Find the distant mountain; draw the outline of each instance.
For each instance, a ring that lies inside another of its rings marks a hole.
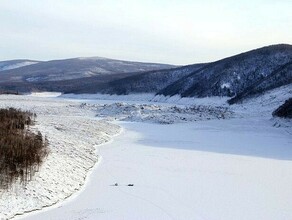
[[[28,60],[22,59],[18,60],[12,60],[4,61],[0,61],[0,72],[2,71],[14,69],[38,63],[41,61]]]
[[[128,73],[132,72],[134,73],[152,70],[161,69],[173,68],[175,66],[163,64],[135,62],[116,60],[104,58],[94,57],[92,58],[77,58],[61,60],[56,60],[44,62],[37,63],[33,65],[25,66],[18,68],[7,70],[1,72],[1,82],[37,82],[58,81],[90,77],[98,75],[104,75],[122,73]]]

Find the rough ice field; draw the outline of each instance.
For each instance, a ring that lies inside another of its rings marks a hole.
[[[121,121],[132,121],[151,122],[165,124],[170,124],[182,122],[187,122],[204,120],[221,119],[231,118],[234,113],[227,109],[229,108],[217,106],[219,107],[197,105],[199,106],[194,105],[186,106],[170,105],[150,103],[148,104],[130,104],[123,102],[116,102],[118,103],[106,104],[93,104],[83,103],[79,106],[84,109],[90,109],[96,112],[96,116],[105,118],[109,119],[113,119]]]

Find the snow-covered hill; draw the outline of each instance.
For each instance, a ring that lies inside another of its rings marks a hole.
[[[88,58],[80,58],[43,62],[35,64],[1,72],[0,90],[26,92],[35,90],[42,91],[55,91],[65,93],[86,93],[93,94],[97,93],[114,94],[154,93],[158,95],[169,96],[192,97],[210,97],[214,96],[229,97],[229,103],[231,104],[240,102],[249,97],[262,94],[267,91],[292,83],[292,45],[284,44],[278,44],[257,49],[211,63],[199,64],[177,67],[164,64],[142,63],[116,60],[98,57]]]
[[[279,44],[261,48],[247,52],[211,63],[185,66],[168,70],[146,72],[142,74],[123,78],[111,81],[104,86],[100,87],[99,91],[103,93],[114,94],[153,93],[166,96],[197,97],[223,96],[230,97],[229,103],[235,103],[253,95],[261,94],[266,91],[292,83],[292,45]]]
[[[292,74],[291,70],[292,54],[292,45],[281,45],[275,45],[262,48],[251,51],[211,63],[172,84],[157,93],[167,95],[174,95],[179,94],[184,97],[189,97],[224,96],[234,97],[233,102],[237,101],[253,94],[258,94],[277,87],[292,83]]]
[[[10,70],[15,69],[26,66],[39,63],[39,61],[27,60],[10,60],[8,61],[0,61],[0,71]]]

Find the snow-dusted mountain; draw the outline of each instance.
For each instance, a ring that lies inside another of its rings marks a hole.
[[[19,60],[12,60],[4,61],[0,61],[0,71],[2,71],[14,69],[30,65],[36,64],[40,62],[41,61],[28,60],[23,59]]]
[[[153,92],[161,95],[170,96],[179,95],[183,97],[227,96],[231,97],[230,103],[238,102],[246,97],[266,91],[275,88],[292,83],[292,45],[279,44],[281,45],[274,45],[254,50],[207,64],[193,65],[181,67],[174,69],[162,71],[154,71],[113,81],[109,83],[103,92],[113,94],[121,94],[138,93]]]
[[[80,58],[42,62],[31,65],[9,70],[1,71],[0,90],[19,91],[30,91],[34,90],[43,91],[56,91],[66,93],[95,93],[118,94],[145,93],[154,93],[158,95],[171,96],[177,95],[184,97],[226,96],[230,97],[229,103],[235,103],[253,95],[260,94],[266,91],[292,83],[292,45],[284,44],[278,44],[257,49],[210,63],[202,64],[196,64],[178,67],[162,64],[145,63],[124,61],[96,57],[90,58]]]
[[[248,86],[242,91],[229,100],[229,103],[234,103],[240,101],[246,97],[250,97],[250,96],[262,93],[271,89],[280,87],[284,85],[292,84],[292,62],[288,62],[288,63],[280,67],[274,71],[268,76],[262,78]]]
[[[184,77],[160,91],[157,93],[165,95],[174,95],[179,94],[184,97],[195,97],[218,96],[229,96],[234,98],[230,102],[235,102],[250,95],[256,94],[284,85],[292,83],[292,74],[291,70],[292,54],[292,45],[288,45],[280,44],[261,48],[211,63],[192,73]]]
[[[135,62],[116,60],[104,58],[96,57],[90,58],[77,58],[61,60],[56,60],[44,62],[37,63],[33,65],[25,66],[19,68],[13,69],[7,69],[1,73],[1,82],[36,82],[59,81],[66,80],[77,79],[99,75],[105,75],[121,73],[134,73],[152,70],[161,69],[173,68],[175,66],[163,64]]]

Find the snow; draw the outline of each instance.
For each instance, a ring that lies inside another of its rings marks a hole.
[[[207,97],[203,98],[189,97],[181,97],[180,95],[168,96],[161,95],[157,95],[150,101],[157,102],[168,103],[172,103],[184,105],[192,105],[196,104],[196,105],[215,106],[224,106],[224,107],[228,106],[227,101],[230,98],[228,97]]]
[[[0,67],[0,71],[9,70],[18,68],[34,64],[38,63],[39,62],[31,61],[23,61],[25,62],[14,63],[16,64],[5,65]]]
[[[99,93],[95,94],[62,94],[60,98],[70,99],[81,100],[79,99],[94,100],[112,100],[116,101],[118,100],[123,101],[127,100],[128,101],[150,101],[155,95],[151,93],[138,94],[122,95],[118,95],[102,94]]]
[[[110,60],[108,58],[100,57],[96,56],[94,57],[79,57],[76,59],[83,60]]]
[[[33,128],[41,131],[43,135],[46,135],[49,141],[49,154],[33,181],[29,182],[25,187],[15,187],[5,192],[0,190],[0,219],[4,219],[52,205],[63,200],[79,190],[85,182],[88,172],[98,160],[98,156],[95,152],[95,146],[110,141],[112,137],[120,132],[120,127],[102,120],[95,119],[93,112],[80,109],[79,105],[63,100],[60,102],[51,98],[27,96],[0,95],[0,107],[14,107],[32,111],[38,114],[37,123]]]
[[[189,97],[181,97],[180,95],[168,96],[160,95],[156,95],[153,93],[136,93],[125,95],[118,95],[102,94],[99,93],[95,94],[63,94],[59,97],[72,100],[90,100],[91,103],[96,102],[100,102],[100,101],[104,102],[104,100],[119,101],[123,101],[129,103],[144,103],[153,102],[161,104],[166,103],[174,104],[179,105],[189,105],[198,104],[202,105],[221,106],[228,106],[227,101],[231,97],[207,97],[203,98]]]
[[[229,118],[233,116],[233,112],[224,107],[217,107],[198,105],[186,106],[158,104],[130,104],[122,102],[118,102],[111,104],[92,104],[82,103],[80,108],[90,109],[96,112],[98,117],[104,117],[117,120],[136,121],[143,121],[160,123],[165,124],[169,124],[181,122],[188,122],[202,120],[220,119],[224,119]]]
[[[225,220],[242,219],[288,220],[292,219],[292,151],[291,144],[292,126],[291,121],[271,117],[271,112],[291,94],[291,86],[286,86],[246,101],[242,104],[227,106],[225,98],[210,97],[205,99],[155,96],[151,94],[123,96],[96,95],[62,95],[36,94],[29,96],[0,96],[0,106],[14,106],[33,110],[39,115],[36,129],[48,135],[52,152],[35,179],[26,190],[18,189],[17,197],[13,192],[2,193],[0,203],[0,217],[10,217],[16,214],[46,207],[42,210],[20,215],[15,219],[178,219],[208,219]],[[223,111],[225,115],[224,119],[218,117]],[[101,98],[112,99],[105,101]]]
[[[26,81],[31,82],[37,82],[44,78],[45,77],[30,77],[26,79]]]
[[[31,93],[27,96],[38,97],[48,97],[46,98],[53,97],[57,97],[61,95],[63,93],[57,92],[34,92],[32,93]]]
[[[292,218],[291,184],[292,180],[291,167],[292,152],[289,134],[285,133],[283,129],[279,129],[271,126],[270,122],[263,119],[232,119],[182,124],[165,125],[131,122],[118,123],[124,128],[124,132],[113,140],[114,141],[99,148],[98,154],[102,157],[98,165],[94,168],[84,189],[75,197],[57,205],[45,212],[39,212],[28,215],[24,219],[154,219],[209,219],[228,220],[263,219],[268,220],[280,219],[287,220]],[[135,184],[131,187],[127,184]],[[118,186],[113,185],[118,182]]]
[[[253,98],[248,99],[244,100],[242,104],[235,104],[231,106],[230,110],[233,111],[249,116],[253,115],[256,116],[271,116],[272,112],[285,102],[288,98],[292,97],[292,84],[290,84],[271,90],[268,91],[262,95],[253,97]]]
[[[80,106],[81,108],[88,109],[95,111],[98,117],[105,117],[109,120],[115,120],[138,121],[151,122],[167,124],[182,122],[188,122],[201,120],[222,119],[233,117],[233,112],[229,110],[227,102],[226,103],[227,97],[209,97],[200,99],[196,98],[181,98],[179,95],[170,97],[159,95],[150,94],[137,94],[123,95],[91,94],[64,94],[58,97],[68,99],[77,102],[83,102]]]
[[[228,88],[230,88],[230,83],[224,83],[221,85],[221,89]]]

